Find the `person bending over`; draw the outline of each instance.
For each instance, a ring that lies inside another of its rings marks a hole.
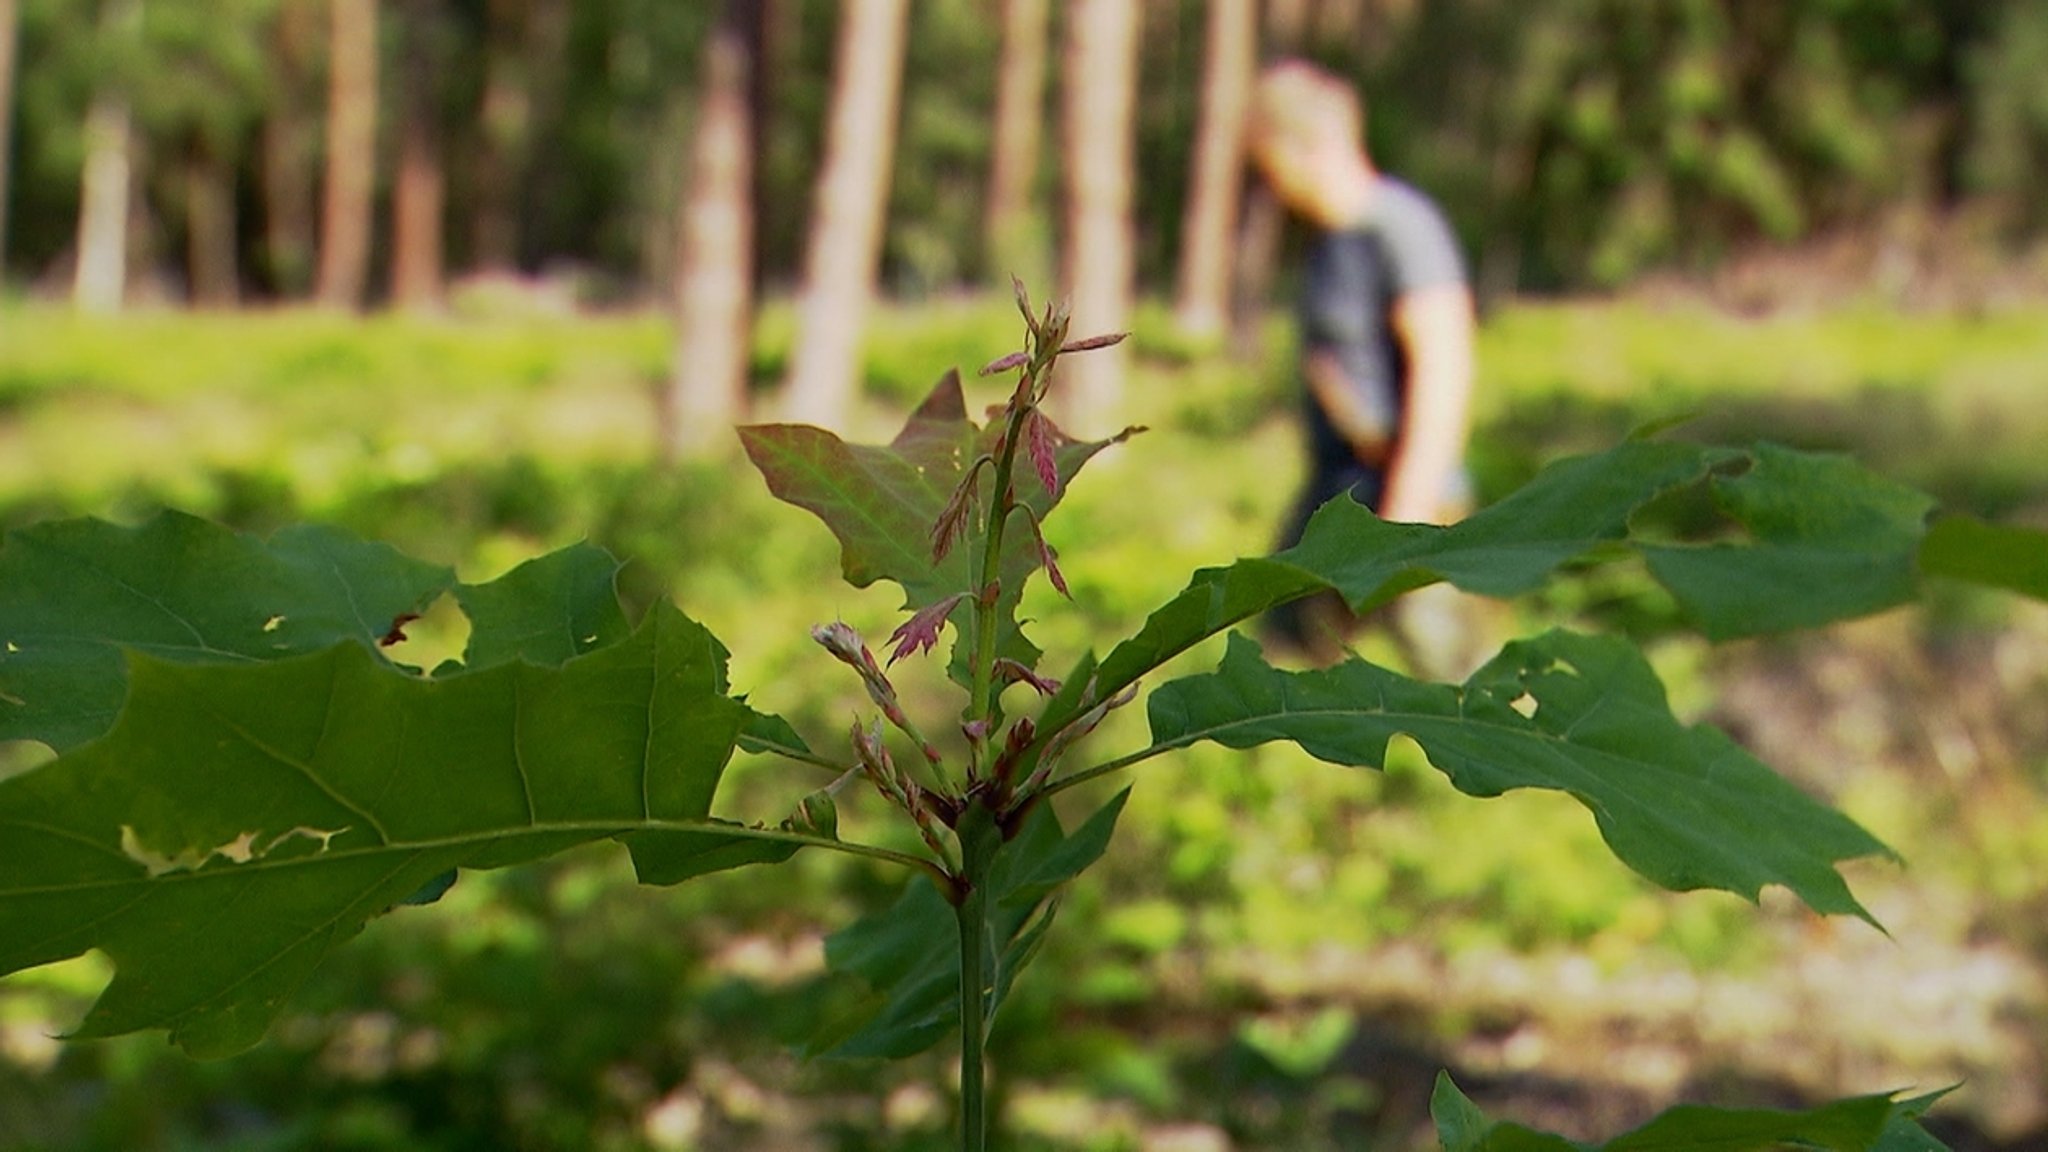
[[[1364,107],[1349,83],[1313,65],[1289,60],[1267,67],[1257,82],[1247,126],[1248,155],[1279,201],[1316,230],[1305,263],[1298,318],[1309,475],[1283,530],[1281,548],[1295,544],[1314,509],[1343,491],[1388,520],[1442,523],[1461,515],[1469,500],[1462,468],[1474,367],[1474,303],[1465,267],[1448,222],[1427,195],[1377,169],[1364,145]],[[1313,648],[1307,610],[1282,610],[1268,624],[1296,647]]]

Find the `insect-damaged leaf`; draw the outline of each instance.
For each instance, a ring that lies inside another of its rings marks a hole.
[[[389,666],[364,645],[344,643],[313,654],[257,664],[180,664],[137,653],[129,658],[130,699],[111,732],[48,765],[0,783],[0,974],[100,949],[116,963],[116,976],[79,1029],[87,1037],[161,1026],[193,1054],[222,1054],[253,1044],[320,958],[375,917],[454,868],[491,868],[532,860],[590,840],[621,838],[656,883],[786,853],[787,844],[725,851],[759,837],[708,817],[714,791],[742,729],[761,721],[725,692],[725,650],[700,626],[664,604],[626,640],[551,669],[519,662],[427,680]]]
[[[1254,642],[1235,635],[1218,671],[1169,682],[1150,695],[1148,713],[1155,743],[1175,748],[1208,739],[1237,749],[1285,739],[1327,763],[1382,768],[1389,739],[1400,733],[1413,738],[1460,791],[1482,798],[1529,786],[1569,793],[1591,811],[1607,844],[1624,863],[1672,891],[1714,887],[1754,900],[1764,884],[1783,884],[1817,911],[1870,917],[1835,870],[1837,862],[1890,851],[1855,823],[1808,797],[1712,727],[1683,725],[1672,715],[1657,677],[1627,640],[1554,632],[1510,645],[1461,687],[1420,682],[1357,659],[1319,672],[1283,672],[1266,665]]]
[[[1568,563],[1610,554],[1640,553],[1687,614],[1713,637],[1746,635],[1849,618],[1900,604],[1917,592],[1912,563],[1919,552],[1928,499],[1847,461],[1763,445],[1751,452],[1651,441],[1630,441],[1602,453],[1560,461],[1496,504],[1452,526],[1385,522],[1343,495],[1316,511],[1297,546],[1279,554],[1198,571],[1186,589],[1150,616],[1141,630],[1104,656],[1092,694],[1076,702],[1081,709],[1113,694],[1204,638],[1285,602],[1328,589],[1341,595],[1354,611],[1366,612],[1416,588],[1443,580],[1472,593],[1506,597],[1535,590]],[[1711,475],[1718,502],[1750,539],[1737,543],[1674,545],[1640,539],[1630,523],[1645,504]],[[1933,555],[1937,564],[1955,555],[1945,549]],[[1063,713],[1046,718],[1054,726],[1068,717]]]
[[[968,418],[957,372],[947,374],[888,445],[850,445],[828,431],[805,425],[761,425],[740,429],[745,449],[777,497],[815,513],[841,542],[844,579],[858,588],[886,578],[905,589],[907,609],[918,611],[957,594],[975,594],[974,570],[983,549],[984,514],[972,514],[960,540],[938,562],[932,559],[933,528],[970,467],[995,448],[1001,425],[977,426]],[[1040,560],[1029,530],[1013,525],[1006,533],[1000,562],[997,655],[1035,669],[1039,653],[1018,627],[1016,612],[1025,582]],[[1091,457],[1130,434],[1093,442],[1073,441],[1046,421],[1046,436],[1059,492]],[[1017,497],[1042,519],[1058,498],[1038,483],[1014,483]],[[962,636],[973,606],[963,599],[951,618]],[[956,644],[955,675],[964,674],[964,654]],[[992,484],[983,483],[982,504],[992,497]]]
[[[1071,704],[1077,712],[1129,686],[1146,673],[1205,638],[1278,605],[1320,591],[1335,590],[1358,611],[1367,611],[1415,588],[1445,579],[1469,591],[1502,597],[1536,589],[1561,566],[1626,536],[1633,512],[1659,494],[1701,478],[1711,461],[1697,447],[1632,441],[1600,454],[1553,463],[1519,491],[1450,527],[1382,521],[1347,496],[1333,499],[1314,514],[1298,547],[1275,555],[1197,571],[1186,590],[1150,615],[1140,632],[1111,650],[1096,672],[1094,693]]]
[[[0,740],[33,739],[65,751],[109,729],[127,691],[123,648],[181,662],[250,662],[302,655],[348,639],[372,647],[392,629],[395,619],[417,613],[455,582],[451,570],[410,559],[391,548],[318,526],[290,527],[263,541],[187,515],[167,511],[134,528],[85,519],[46,523],[8,533],[0,553]]]
[[[1934,501],[1923,493],[1873,474],[1847,457],[1809,454],[1763,444],[1753,451],[1750,468],[1734,476],[1717,475],[1711,483],[1717,505],[1750,535],[1747,541],[1691,547],[1643,546],[1651,573],[1668,588],[1709,637],[1723,639],[1808,627],[1867,614],[1907,602],[1919,592],[1916,559]]]
[[[35,739],[62,751],[107,731],[126,693],[125,648],[181,663],[249,663],[291,658],[347,640],[379,648],[444,592],[452,591],[472,624],[464,662],[472,670],[520,659],[555,667],[574,655],[618,642],[630,632],[612,585],[619,564],[605,551],[583,543],[528,561],[490,583],[458,585],[451,570],[412,559],[390,547],[318,525],[286,528],[265,541],[182,513],[165,512],[134,528],[88,519],[48,523],[12,532],[0,552],[0,739]]]
[[[550,668],[591,650],[618,642],[631,632],[618,600],[614,582],[621,565],[605,550],[586,544],[577,544],[522,563],[494,581],[478,585],[463,584],[455,590],[458,602],[472,624],[462,660],[466,668],[477,669],[521,659]]]

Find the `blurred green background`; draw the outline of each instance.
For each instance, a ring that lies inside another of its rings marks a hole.
[[[1025,609],[1052,668],[1131,631],[1197,567],[1267,550],[1301,468],[1285,277],[1232,285],[1234,331],[1193,333],[1178,307],[1215,11],[1255,12],[1260,53],[1301,52],[1357,80],[1376,159],[1440,199],[1471,259],[1484,310],[1471,466],[1482,500],[1506,494],[1547,461],[1683,415],[1671,436],[1840,449],[1966,513],[2048,527],[2048,7],[2037,0],[916,0],[903,12],[902,91],[864,336],[845,433],[883,440],[946,367],[973,368],[1018,346],[1004,272],[1054,290],[1067,177],[1087,164],[1055,107],[1073,85],[1063,66],[1083,15],[1139,13],[1128,155],[1132,350],[1120,415],[1151,430],[1095,460],[1046,529],[1075,595],[1071,608],[1034,583]],[[693,363],[673,315],[715,31],[736,12],[752,20],[751,320],[740,374],[757,411],[773,412],[799,340],[799,285],[834,104],[836,36],[856,0],[0,0],[0,159],[0,527],[86,513],[132,521],[168,504],[262,533],[301,519],[341,525],[485,580],[542,551],[587,537],[627,560],[620,590],[635,609],[671,596],[732,648],[734,684],[823,744],[865,699],[807,639],[812,624],[840,617],[878,638],[898,622],[891,594],[840,585],[835,543],[807,513],[775,504],[729,440],[676,460],[663,396]],[[1178,1151],[1426,1148],[1429,1082],[1443,1066],[1491,1112],[1587,1137],[1610,1134],[1678,1099],[1763,1105],[1960,1082],[1933,1125],[1962,1152],[2048,1148],[2048,609],[1939,587],[1926,605],[1811,636],[1711,648],[1685,634],[1652,583],[1627,567],[1578,574],[1490,618],[1502,633],[1561,623],[1623,630],[1646,646],[1683,716],[1712,722],[1899,848],[1908,866],[1858,863],[1850,881],[1892,934],[1818,920],[1783,901],[1653,892],[1610,858],[1585,812],[1561,797],[1460,798],[1410,750],[1383,776],[1207,747],[1143,766],[1111,855],[1079,883],[993,1034],[1002,1121],[1017,1149]],[[822,855],[664,890],[636,888],[621,853],[591,849],[542,868],[466,876],[440,905],[386,916],[319,972],[263,1047],[227,1062],[192,1063],[153,1035],[61,1043],[108,974],[95,957],[0,979],[0,1150],[939,1149],[949,1147],[952,1067],[941,1054],[893,1065],[805,1063],[791,1049],[847,992],[822,980],[822,936],[893,899],[902,877]],[[310,308],[334,19],[374,12],[363,272],[329,309]],[[1042,31],[1021,218],[994,227],[995,107],[1012,15],[1035,11]],[[101,217],[126,265],[109,302],[78,289],[91,156],[121,154],[123,201]],[[741,762],[729,779],[733,815],[775,818],[800,783],[772,764]],[[439,232],[400,227],[403,182],[437,172]],[[421,659],[460,649],[462,620],[445,604],[411,631]],[[948,708],[936,667],[902,675],[932,725]],[[403,300],[398,266],[432,252],[429,289]],[[34,769],[40,749],[0,745],[0,774]],[[1129,709],[1100,738],[1130,748],[1143,721]],[[848,814],[864,834],[895,835],[864,800]],[[1001,388],[969,378],[970,405],[1001,401]],[[1400,659],[1376,631],[1365,655]]]
[[[1710,649],[1679,630],[1647,579],[1603,570],[1514,608],[1515,624],[1617,626],[1646,643],[1683,715],[1714,720],[1900,848],[1910,866],[1857,865],[1851,878],[1895,939],[1776,903],[1654,892],[1609,858],[1584,811],[1556,796],[1470,801],[1411,757],[1384,777],[1321,766],[1288,752],[1201,749],[1146,767],[1110,858],[1081,882],[994,1039],[1007,1119],[1024,1147],[1410,1147],[1433,1069],[1444,1064],[1515,1115],[1589,1133],[1640,1118],[1675,1094],[1752,1103],[1965,1080],[1948,1112],[1958,1147],[2024,1147],[2039,1134],[2047,969],[2048,727],[2033,704],[2048,681],[2048,611],[1959,593],[1823,635]],[[635,888],[621,853],[590,850],[549,867],[467,876],[441,905],[386,917],[319,973],[266,1046],[229,1062],[194,1064],[151,1035],[69,1046],[48,1038],[78,1016],[107,973],[89,959],[0,982],[0,1146],[15,1148],[944,1148],[951,1109],[937,1055],[897,1066],[802,1063],[788,1049],[840,994],[820,982],[820,935],[893,897],[901,877],[823,856],[664,890]],[[894,625],[890,593],[837,585],[836,545],[806,513],[777,505],[735,452],[664,466],[651,428],[666,329],[650,316],[353,320],[307,312],[86,318],[30,304],[0,314],[0,523],[86,513],[132,518],[169,503],[260,532],[301,518],[341,524],[485,578],[534,553],[587,536],[630,560],[621,585],[636,604],[670,594],[733,648],[735,685],[824,740],[859,706],[859,689],[807,641],[809,624],[841,616],[875,637]],[[1487,323],[1474,469],[1485,497],[1499,496],[1548,459],[1680,412],[1701,413],[1677,435],[1838,447],[1937,493],[1949,507],[2024,522],[2048,516],[2047,310],[1914,318],[1853,308],[1778,320],[1629,300],[1514,305]],[[1139,314],[1132,405],[1152,430],[1092,465],[1050,526],[1078,609],[1028,604],[1055,667],[1093,640],[1126,634],[1196,566],[1264,550],[1298,468],[1280,320],[1253,368],[1187,347],[1162,307]],[[875,320],[857,434],[884,437],[944,364],[977,361],[1017,341],[1007,300],[891,308]],[[796,785],[769,764],[742,764],[734,809],[760,817]],[[770,375],[791,327],[771,311],[754,359]],[[914,667],[915,705],[942,715],[938,669]],[[413,643],[454,647],[456,615],[434,613]],[[1139,738],[1125,716],[1107,742]]]

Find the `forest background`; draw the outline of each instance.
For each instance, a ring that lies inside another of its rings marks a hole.
[[[1059,546],[1082,616],[1058,642],[1133,624],[1192,567],[1265,550],[1298,467],[1284,304],[1295,233],[1243,172],[1233,126],[1257,60],[1299,52],[1358,79],[1376,159],[1444,204],[1471,259],[1486,313],[1473,467],[1483,497],[1501,494],[1559,453],[1603,446],[1643,422],[1696,411],[1687,435],[1841,448],[1981,516],[2048,521],[2048,6],[2029,0],[1541,0],[0,0],[0,523],[179,506],[259,531],[304,518],[340,523],[482,577],[585,534],[628,558],[628,597],[674,596],[739,653],[736,677],[773,710],[831,731],[851,704],[815,678],[804,630],[837,615],[882,635],[895,604],[828,586],[831,542],[734,468],[731,422],[784,415],[882,436],[946,366],[972,367],[1015,345],[1009,274],[1071,294],[1081,330],[1133,329],[1125,350],[1076,360],[1067,421],[1095,435],[1128,418],[1154,426],[1074,494]],[[1571,806],[1472,807],[1413,769],[1357,780],[1289,761],[1255,777],[1219,753],[1143,781],[1111,863],[1071,898],[1057,939],[995,1037],[1006,1123],[1034,1148],[1409,1147],[1434,1067],[1450,1063],[1492,1108],[1592,1136],[1680,1097],[1754,1104],[1962,1080],[1948,1134],[1959,1148],[2036,1148],[2048,1130],[2048,725],[2020,705],[2048,687],[2048,619],[1960,596],[1810,640],[1706,649],[1640,579],[1582,579],[1516,611],[1523,627],[1592,618],[1642,639],[1688,715],[1713,719],[1904,850],[1913,867],[1856,876],[1898,941],[1707,896],[1657,896],[1618,870]],[[888,879],[827,861],[666,894],[632,890],[618,861],[592,854],[553,869],[465,878],[442,915],[394,916],[328,968],[270,1045],[229,1063],[192,1065],[153,1037],[67,1047],[51,1042],[106,976],[90,959],[0,982],[0,1148],[944,1147],[936,1062],[889,1070],[795,1063],[782,1043],[818,1010],[817,933],[889,898]],[[0,774],[28,767],[30,750],[0,748]],[[418,642],[459,647],[430,617]]]

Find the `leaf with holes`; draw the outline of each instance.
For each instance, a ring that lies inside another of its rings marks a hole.
[[[1763,444],[1754,450],[1750,467],[1736,475],[1717,475],[1711,483],[1716,502],[1750,537],[1743,541],[1691,547],[1642,546],[1651,572],[1709,637],[1719,640],[1815,626],[1875,612],[1907,602],[1920,590],[1916,560],[1934,501],[1924,494],[1871,473],[1847,457],[1809,454]]]
[[[458,603],[472,625],[464,652],[462,665],[475,670],[518,659],[553,668],[578,655],[616,643],[631,632],[618,600],[614,581],[621,565],[606,551],[587,544],[578,544],[529,560],[487,584],[463,584],[454,589]]]
[[[1764,445],[1749,452],[1636,439],[1598,454],[1556,462],[1506,499],[1450,526],[1385,522],[1346,496],[1333,499],[1313,515],[1298,545],[1282,553],[1197,572],[1186,589],[1151,615],[1140,631],[1104,656],[1091,691],[1046,720],[1053,729],[1209,636],[1279,605],[1323,591],[1337,592],[1355,612],[1368,612],[1412,590],[1441,580],[1482,596],[1508,597],[1536,590],[1568,564],[1639,553],[1688,615],[1712,636],[1725,637],[1824,624],[1888,608],[1916,595],[1915,556],[1931,572],[1975,578],[2024,591],[2039,584],[2038,566],[2026,559],[2027,535],[2008,528],[1964,537],[1965,529],[1951,530],[1922,550],[1928,498],[1875,475],[1846,458],[1810,454]],[[1645,538],[1631,523],[1653,500],[1709,478],[1721,508],[1749,538],[1738,542],[1675,544]]]
[[[400,617],[417,614],[455,582],[451,570],[407,558],[387,545],[363,542],[332,529],[308,525],[281,530],[266,542],[190,516],[167,511],[132,529],[91,519],[51,522],[8,533],[0,555],[0,740],[32,738],[63,752],[107,731],[127,691],[123,648],[171,661],[245,663],[303,655],[347,639],[375,647]]]
[[[1839,861],[1890,852],[1851,820],[1811,799],[1713,728],[1683,725],[1671,714],[1660,681],[1632,645],[1618,638],[1554,632],[1511,645],[1460,687],[1416,681],[1358,659],[1318,672],[1284,672],[1268,666],[1254,643],[1235,635],[1218,671],[1172,681],[1151,694],[1148,710],[1155,746],[1178,747],[1206,740],[1237,749],[1285,739],[1327,763],[1383,768],[1388,740],[1404,733],[1466,794],[1489,798],[1525,786],[1567,792],[1589,809],[1614,854],[1643,876],[1673,891],[1712,887],[1755,899],[1764,884],[1784,885],[1818,911],[1870,917],[1834,868]]]
[[[346,643],[292,659],[228,665],[179,663],[137,651],[128,658],[129,701],[109,733],[43,767],[0,783],[0,974],[101,949],[118,973],[78,1030],[85,1037],[163,1026],[193,1054],[222,1054],[253,1044],[315,964],[369,921],[455,868],[492,868],[533,860],[592,840],[621,839],[653,883],[787,855],[790,846],[830,838],[829,813],[781,830],[744,828],[710,819],[712,797],[741,732],[776,728],[727,694],[725,650],[699,625],[664,604],[625,640],[550,669],[522,661],[425,680],[380,660],[369,646]]]

